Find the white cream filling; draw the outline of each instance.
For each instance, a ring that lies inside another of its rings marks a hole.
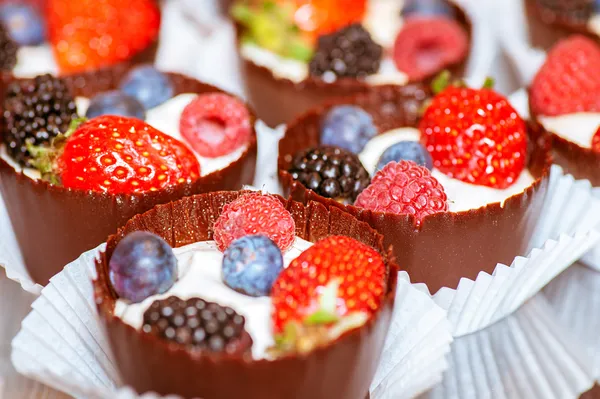
[[[442,185],[449,201],[449,211],[456,212],[477,209],[491,203],[500,202],[503,206],[505,199],[522,192],[532,184],[535,180],[528,170],[524,169],[515,183],[505,189],[497,189],[485,186],[471,184],[448,176],[434,168],[432,174]],[[392,145],[401,141],[420,141],[420,131],[413,128],[399,128],[376,136],[369,141],[359,156],[362,163],[368,172],[373,175],[379,160],[384,151]]]
[[[595,13],[589,20],[587,25],[589,30],[595,34],[599,36],[600,36],[600,13]]]
[[[393,48],[396,38],[403,24],[403,20],[401,14],[404,4],[404,0],[369,0],[366,13],[362,24],[371,35],[374,41],[378,43],[387,50]]]
[[[16,77],[25,78],[29,78],[48,73],[55,76],[58,75],[58,66],[55,60],[52,48],[48,43],[43,45],[35,46],[24,46],[19,48],[17,52],[17,62],[12,72]]]
[[[593,137],[600,127],[600,113],[595,113],[591,112],[587,113],[576,113],[557,116],[539,116],[538,121],[546,130],[557,135],[564,139],[574,143],[584,148],[591,148],[592,140]]]
[[[174,249],[178,262],[178,279],[166,294],[152,296],[140,303],[132,304],[127,301],[119,299],[115,307],[115,315],[120,318],[126,323],[139,330],[143,322],[143,314],[154,301],[171,296],[176,296],[182,299],[196,297],[230,307],[245,317],[246,322],[245,327],[253,340],[252,353],[254,359],[261,359],[266,357],[266,349],[274,343],[271,327],[271,316],[272,306],[270,297],[252,297],[236,292],[225,285],[221,276],[223,253],[217,249],[214,241],[205,241]],[[313,244],[296,236],[293,246],[284,253],[284,266],[286,267],[305,250]]]

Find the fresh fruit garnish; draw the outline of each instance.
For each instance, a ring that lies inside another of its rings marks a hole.
[[[15,66],[17,62],[17,55],[18,47],[16,43],[11,39],[8,32],[4,26],[0,23],[0,71],[11,71]]]
[[[402,10],[402,15],[406,18],[414,16],[444,16],[453,18],[455,13],[453,9],[450,5],[447,0],[405,0]]]
[[[411,80],[421,80],[436,74],[445,68],[460,61],[466,57],[468,50],[469,42],[467,34],[461,25],[454,20],[444,17],[410,17],[403,25],[395,41],[393,57],[397,68],[408,75]]]
[[[573,36],[559,42],[548,54],[546,61],[533,80],[530,90],[530,101],[533,112],[539,115],[552,116],[581,112],[600,112],[600,76],[598,72],[600,65],[600,46],[590,39],[583,36]]]
[[[593,151],[599,152],[600,154],[600,126],[592,138],[592,144],[591,146]]]
[[[156,0],[47,0],[46,11],[49,40],[53,48],[56,60],[62,73],[72,73],[100,68],[129,59],[147,48],[157,39],[160,25],[160,11]]]
[[[332,81],[339,77],[363,78],[376,73],[379,69],[383,52],[382,46],[373,41],[369,33],[359,24],[353,24],[333,33],[319,37],[317,49],[309,64],[309,75],[320,77],[327,82]]]
[[[200,166],[194,154],[182,143],[138,119],[108,115],[92,119],[54,139],[50,148],[40,147],[28,149],[34,151],[36,158],[33,164],[41,171],[44,178],[55,184],[61,184],[66,188],[92,191],[113,194],[129,194],[155,191],[194,180],[200,176]]]
[[[212,158],[226,155],[248,143],[251,137],[251,126],[250,115],[245,105],[239,100],[232,96],[221,93],[200,94],[186,106],[181,115],[180,122],[180,131],[182,135],[200,156]]]
[[[419,126],[421,133],[421,141],[432,156],[436,168],[450,177],[470,183],[500,189],[507,188],[515,182],[525,167],[527,147],[527,136],[525,123],[505,97],[488,88],[476,89],[463,87],[449,86],[434,97],[424,114]]]
[[[137,99],[118,90],[114,90],[106,92],[100,93],[92,97],[86,112],[86,117],[89,119],[104,115],[113,115],[127,117],[131,117],[143,120],[145,119],[145,111],[144,107]]]
[[[28,4],[9,3],[0,4],[0,20],[8,32],[13,41],[23,46],[39,45],[45,41],[45,23],[37,9],[33,6]]]
[[[151,65],[144,65],[131,69],[120,83],[119,88],[125,93],[136,98],[147,109],[153,108],[165,102],[173,97],[174,89],[173,85],[168,76]]]
[[[301,30],[310,34],[311,36],[316,37],[331,33],[355,23],[360,23],[365,14],[367,6],[367,0],[294,0],[296,4],[296,9],[294,13],[294,21]]]
[[[224,251],[236,239],[249,235],[263,235],[275,242],[282,252],[286,250],[293,244],[295,236],[295,222],[291,215],[277,198],[271,195],[262,194],[258,192],[244,194],[230,203],[225,205],[213,228],[213,237],[220,251]]]
[[[377,129],[373,122],[372,116],[359,107],[349,105],[335,106],[328,112],[323,121],[321,127],[320,141],[322,145],[335,146],[348,150],[356,154],[360,153],[369,140],[373,138],[377,133]]]
[[[228,246],[223,255],[222,278],[226,285],[236,291],[254,297],[269,296],[274,282],[283,268],[283,259],[280,248],[270,239],[262,235],[250,235],[236,239]]]
[[[144,313],[142,331],[153,334],[161,338],[184,346],[192,352],[198,351],[214,353],[222,353],[232,355],[243,355],[250,351],[252,344],[251,336],[244,330],[245,318],[237,313],[231,308],[197,298],[192,298],[184,300],[174,296],[170,297],[154,301]]]
[[[351,238],[342,236],[331,236],[317,242],[293,260],[287,268],[283,270],[274,284],[271,296],[273,306],[272,321],[276,342],[276,348],[280,353],[293,352],[306,352],[317,346],[328,342],[350,329],[360,326],[379,309],[385,295],[387,272],[382,256],[371,247]]]
[[[433,168],[433,161],[431,156],[424,146],[418,142],[414,141],[402,141],[397,143],[396,143],[386,149],[381,156],[376,167],[376,171],[380,170],[390,162],[411,161],[415,162],[419,166],[425,167],[431,171]]]
[[[62,132],[66,132],[72,120],[77,118],[76,107],[74,100],[63,80],[47,74],[39,76],[29,80],[16,80],[10,83],[6,89],[4,100],[4,112],[5,132],[3,140],[11,157],[22,166],[27,166],[31,158],[28,145],[39,146],[47,143]]]
[[[294,157],[289,171],[293,178],[318,194],[328,198],[332,198],[343,202],[352,203],[360,192],[366,188],[370,181],[368,173],[356,155],[340,148],[323,146],[300,151]]]
[[[126,235],[117,245],[109,262],[109,277],[114,290],[122,298],[137,303],[153,295],[162,294],[172,287],[177,278],[178,271],[177,260],[171,247],[160,237],[149,232],[137,231]]]
[[[370,185],[358,196],[355,206],[378,212],[383,212],[401,215],[406,214],[415,216],[416,225],[420,225],[424,217],[435,213],[449,211],[447,197],[443,187],[427,168],[420,166],[413,162],[403,160],[399,162],[390,162],[375,174]]]

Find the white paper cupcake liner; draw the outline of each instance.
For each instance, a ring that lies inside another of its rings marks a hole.
[[[76,397],[110,398],[119,397],[136,397],[129,391],[121,390],[117,369],[96,310],[93,294],[92,280],[95,276],[94,260],[102,246],[83,254],[80,258],[65,267],[63,271],[53,277],[32,305],[32,310],[23,321],[21,329],[12,342],[12,361],[17,371]],[[452,339],[444,311],[434,304],[428,296],[411,285],[405,273],[400,272],[394,314],[379,368],[373,382],[373,399],[411,397],[440,381],[445,364],[444,357],[447,353]]]
[[[536,296],[515,313],[502,321],[481,331],[455,340],[449,356],[449,369],[444,373],[443,382],[422,397],[435,399],[439,398],[452,399],[502,398],[519,399],[541,398],[550,399],[575,398],[593,386],[593,378],[589,372],[589,361],[571,337],[553,317],[553,312],[542,296]]]
[[[600,273],[590,269],[578,263],[572,266],[549,284],[543,291],[558,320],[572,335],[590,361],[590,372],[596,380],[600,382],[600,334],[597,333],[600,329]]]

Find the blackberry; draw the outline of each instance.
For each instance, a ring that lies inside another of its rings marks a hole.
[[[11,71],[15,67],[17,60],[17,54],[18,46],[11,38],[8,31],[4,25],[0,23],[0,71]]]
[[[245,318],[237,313],[233,309],[209,302],[199,298],[184,300],[174,296],[154,301],[144,313],[142,331],[154,334],[161,338],[184,346],[192,351],[234,354],[240,355],[249,352],[252,345],[252,340],[244,328]]]
[[[352,24],[334,33],[319,37],[317,49],[309,65],[310,75],[319,76],[327,81],[332,80],[336,77],[343,77],[362,78],[375,73],[379,70],[383,50],[381,46],[373,41],[369,33],[359,24]]]
[[[308,188],[325,197],[332,198],[347,203],[353,203],[356,198],[370,183],[370,176],[356,155],[338,147],[322,146],[298,152],[293,159],[292,165],[289,171],[294,179],[298,181]]]
[[[541,7],[544,13],[548,18],[565,20],[574,23],[580,23],[585,24],[591,17],[594,11],[594,0],[537,0],[538,5]]]
[[[77,118],[76,107],[74,100],[63,80],[47,74],[26,80],[11,82],[6,89],[4,101],[4,141],[10,154],[19,164],[26,166],[31,158],[26,144],[39,145],[47,143],[60,133],[66,132],[72,119]]]

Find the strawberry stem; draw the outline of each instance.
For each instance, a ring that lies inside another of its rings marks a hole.
[[[493,89],[495,85],[495,80],[491,77],[487,77],[483,84],[482,88],[485,89]]]
[[[436,76],[432,82],[431,88],[432,88],[434,94],[437,94],[441,92],[447,88],[450,84],[451,73],[447,70],[445,70]]]

